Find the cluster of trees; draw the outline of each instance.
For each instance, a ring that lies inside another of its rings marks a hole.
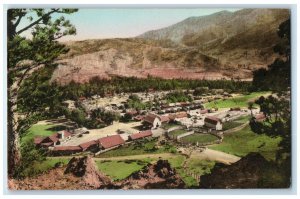
[[[92,78],[88,83],[83,84],[77,83],[73,81],[66,85],[59,88],[63,91],[65,99],[77,99],[81,96],[89,97],[98,94],[96,95],[104,96],[108,93],[137,92],[144,92],[153,89],[157,91],[171,90],[184,89],[194,89],[198,87],[208,87],[211,89],[223,89],[229,92],[246,92],[253,88],[252,87],[251,82],[238,81],[230,80],[197,80],[177,79],[173,79],[169,80],[165,79],[157,78],[149,76],[148,78],[144,79],[139,79],[135,77],[113,77],[110,80],[100,79],[97,77]]]
[[[19,133],[24,123],[19,122],[19,116],[15,114],[18,112],[19,91],[21,86],[27,78],[29,78],[34,71],[44,67],[54,66],[54,61],[62,54],[68,51],[64,44],[58,42],[57,40],[66,35],[72,35],[76,33],[76,29],[63,15],[71,14],[77,11],[76,9],[64,9],[55,8],[51,9],[9,9],[7,13],[7,46],[8,52],[7,56],[8,80],[7,84],[8,106],[8,173],[11,177],[20,165],[21,165],[22,155],[20,151],[20,137]],[[31,117],[31,115],[36,115],[37,113],[33,111],[28,111],[26,117]],[[24,34],[26,31],[31,33],[30,37],[25,37]]]
[[[278,53],[284,57],[282,58],[277,58],[273,63],[269,65],[267,69],[262,68],[257,70],[253,72],[253,83],[252,81],[253,88],[260,90],[272,90],[276,92],[280,92],[285,91],[289,89],[291,84],[291,64],[290,55],[291,57],[290,42],[291,37],[290,28],[290,18],[280,25],[277,33],[281,40],[278,44],[274,46],[274,52]]]
[[[290,18],[279,26],[278,33],[282,40],[274,49],[274,51],[284,55],[284,58],[275,60],[272,64],[268,66],[268,69],[260,69],[254,72],[253,85],[259,89],[263,90],[266,89],[274,91],[274,95],[267,97],[261,97],[254,102],[259,105],[266,118],[265,122],[258,122],[253,118],[250,122],[251,129],[256,133],[261,134],[265,134],[272,137],[281,137],[282,139],[279,145],[280,148],[277,153],[276,163],[281,170],[285,172],[283,177],[285,180],[285,186],[290,187],[291,165],[291,112],[290,95],[291,77],[290,46]]]
[[[142,110],[149,109],[152,107],[152,103],[150,102],[145,102],[147,103],[142,102],[142,100],[135,94],[131,94],[133,95],[130,95],[128,100],[126,104],[125,103],[125,108],[130,108],[134,109],[138,111]]]
[[[173,91],[175,92],[171,92],[166,95],[165,99],[170,103],[183,102],[187,102],[187,101],[191,102],[192,101],[192,97],[181,91]]]

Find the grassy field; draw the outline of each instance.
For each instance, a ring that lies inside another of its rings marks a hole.
[[[186,130],[185,130],[179,129],[181,130],[175,130],[169,133],[172,137],[173,136],[177,137],[179,135],[186,133]]]
[[[43,124],[45,125],[40,124],[36,124],[32,126],[27,130],[26,135],[21,138],[21,143],[23,143],[31,139],[32,139],[37,136],[47,136],[51,135],[56,132],[63,129],[64,127],[60,125],[51,125]]]
[[[116,181],[121,180],[126,178],[133,173],[140,170],[145,166],[152,161],[151,159],[147,158],[148,159],[138,160],[125,160],[119,161],[115,160],[109,161],[111,160],[101,161],[96,161],[96,164],[99,170],[110,177],[114,180]]]
[[[242,125],[240,122],[233,121],[230,121],[223,123],[223,130],[228,130],[239,126]]]
[[[251,117],[250,115],[245,115],[247,116],[242,116],[234,120],[235,122],[244,123],[249,121]]]
[[[224,108],[241,107],[248,107],[248,103],[249,101],[253,101],[261,96],[269,94],[272,94],[269,92],[254,92],[247,95],[240,96],[227,99],[223,100],[224,99],[216,100],[205,104],[203,105],[207,108]]]
[[[162,127],[163,128],[167,130],[173,127],[176,127],[181,125],[169,123],[165,123],[167,124],[163,124]]]
[[[194,134],[186,136],[180,139],[184,142],[195,143],[199,142],[197,143],[205,143],[214,141],[219,139],[215,136],[210,134],[202,134],[194,133]]]
[[[55,164],[59,162],[65,165],[68,163],[71,158],[57,158],[53,159],[51,158],[47,158],[47,159],[41,162],[33,162],[31,166],[27,168],[23,171],[23,175],[26,177],[27,176],[33,176],[47,171],[55,167]]]
[[[214,167],[215,163],[214,161],[202,160],[197,159],[193,158],[192,158],[187,161],[187,166],[191,172],[195,173],[201,176],[202,175],[210,173],[211,169]]]
[[[109,151],[99,155],[96,157],[108,157],[125,156],[132,155],[151,154],[155,154],[159,153],[172,152],[176,151],[176,148],[174,146],[170,145],[165,145],[161,147],[160,148],[156,147],[156,140],[153,140],[149,141],[144,141],[146,142],[139,145],[138,143],[134,143],[127,145],[122,146],[116,149],[112,150]]]
[[[223,142],[221,144],[210,146],[209,148],[213,149],[236,155],[241,157],[246,155],[251,152],[258,152],[262,154],[265,158],[269,160],[273,160],[275,157],[276,152],[278,148],[278,143],[280,142],[280,138],[271,138],[265,135],[259,135],[252,132],[249,126],[247,126],[239,131],[224,136]]]

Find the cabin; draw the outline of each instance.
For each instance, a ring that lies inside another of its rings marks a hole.
[[[138,115],[134,117],[134,120],[137,121],[142,121],[144,118],[144,116],[140,115]]]
[[[157,115],[152,113],[149,113],[149,114],[145,116],[143,121],[143,125],[152,129],[154,129],[160,127],[162,124],[160,116]]]
[[[147,137],[151,137],[153,135],[151,130],[147,130],[145,131],[141,131],[141,132],[129,135],[129,140],[132,141],[139,139],[142,139]]]
[[[185,111],[181,112],[178,112],[174,114],[170,114],[169,116],[170,120],[173,120],[183,118],[187,118],[188,116],[187,112],[183,112]]]
[[[95,141],[97,140],[91,140],[93,141],[89,141],[81,144],[78,146],[82,149],[83,153],[84,151],[88,151],[88,150],[93,152],[97,152],[99,149],[99,142]]]
[[[82,152],[82,148],[78,146],[56,146],[50,151],[51,155],[61,156],[62,155],[70,155],[76,153]]]
[[[161,123],[169,123],[170,119],[168,115],[161,115],[163,116],[159,116]]]
[[[64,131],[57,132],[50,136],[42,138],[43,137],[36,137],[34,140],[34,144],[39,147],[43,147],[47,148],[51,146],[53,146],[60,145],[62,141],[63,142],[70,139],[72,134],[69,132],[64,130]]]
[[[222,123],[220,119],[216,117],[211,116],[207,116],[206,118],[205,116],[204,122],[205,126],[212,129],[218,130],[222,130]]]
[[[261,112],[258,114],[254,116],[256,117],[254,117],[256,122],[261,122],[265,120],[266,118],[265,114]]]
[[[209,112],[208,109],[202,109],[204,110],[200,110],[200,114],[207,114]]]
[[[125,142],[121,136],[119,135],[111,135],[113,136],[109,136],[101,138],[97,141],[99,141],[99,146],[100,148],[105,150],[106,149],[112,148],[118,146],[123,145]]]

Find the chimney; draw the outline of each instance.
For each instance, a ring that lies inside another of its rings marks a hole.
[[[64,131],[60,131],[59,133],[58,131],[59,139],[64,139]]]

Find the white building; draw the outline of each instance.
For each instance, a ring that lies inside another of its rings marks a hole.
[[[149,113],[149,114],[145,116],[144,121],[143,120],[144,125],[147,125],[153,129],[160,127],[162,123],[161,119],[158,115],[151,113]]]
[[[218,130],[222,130],[222,123],[220,119],[215,117],[210,116],[206,116],[208,117],[205,117],[204,121],[205,125],[206,126],[213,129]]]

